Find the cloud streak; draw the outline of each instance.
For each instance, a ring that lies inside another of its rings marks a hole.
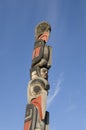
[[[57,82],[55,86],[56,86],[56,87],[52,95],[50,93],[50,96],[49,96],[47,104],[48,106],[49,107],[51,103],[52,103],[54,99],[59,93],[61,89],[61,84],[63,81],[63,74],[60,74],[59,79],[58,77]]]
[[[76,110],[77,106],[74,104],[72,104],[68,106],[67,111],[67,112],[71,112],[75,110]]]

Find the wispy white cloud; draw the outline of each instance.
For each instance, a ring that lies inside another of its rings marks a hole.
[[[54,91],[52,95],[50,93],[48,100],[48,104],[47,102],[48,108],[52,102],[56,96],[57,96],[61,89],[61,83],[62,83],[64,79],[63,78],[63,74],[62,72],[57,80],[57,82],[55,86],[56,86]]]
[[[76,110],[77,107],[76,104],[71,104],[67,107],[66,111],[68,112],[72,112],[72,111]]]

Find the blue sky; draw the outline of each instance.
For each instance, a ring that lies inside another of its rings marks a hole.
[[[27,100],[27,85],[30,78],[29,75],[29,71],[31,63],[32,52],[34,43],[34,29],[36,25],[41,21],[45,20],[49,22],[52,26],[52,30],[50,38],[48,44],[52,46],[53,50],[52,62],[52,66],[49,72],[49,81],[51,85],[51,88],[49,93],[47,110],[50,112],[50,130],[86,130],[86,1],[84,0],[30,0],[0,0],[0,104],[1,102],[0,109],[0,130],[23,130],[25,111]]]

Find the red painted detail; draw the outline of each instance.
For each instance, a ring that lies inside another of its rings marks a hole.
[[[24,130],[29,130],[30,129],[31,121],[28,121],[24,123]]]
[[[36,98],[31,101],[33,105],[34,104],[36,106],[39,112],[40,117],[41,121],[43,119],[42,110],[42,97],[40,96]]]
[[[49,32],[44,32],[43,34],[39,36],[39,39],[41,39],[46,42],[48,41],[49,37]]]
[[[41,47],[38,47],[34,49],[32,56],[32,61],[35,57],[36,59],[39,55]]]

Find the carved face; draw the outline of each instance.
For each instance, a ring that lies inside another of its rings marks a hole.
[[[48,77],[48,70],[45,68],[41,68],[40,73],[41,77],[47,79]]]

